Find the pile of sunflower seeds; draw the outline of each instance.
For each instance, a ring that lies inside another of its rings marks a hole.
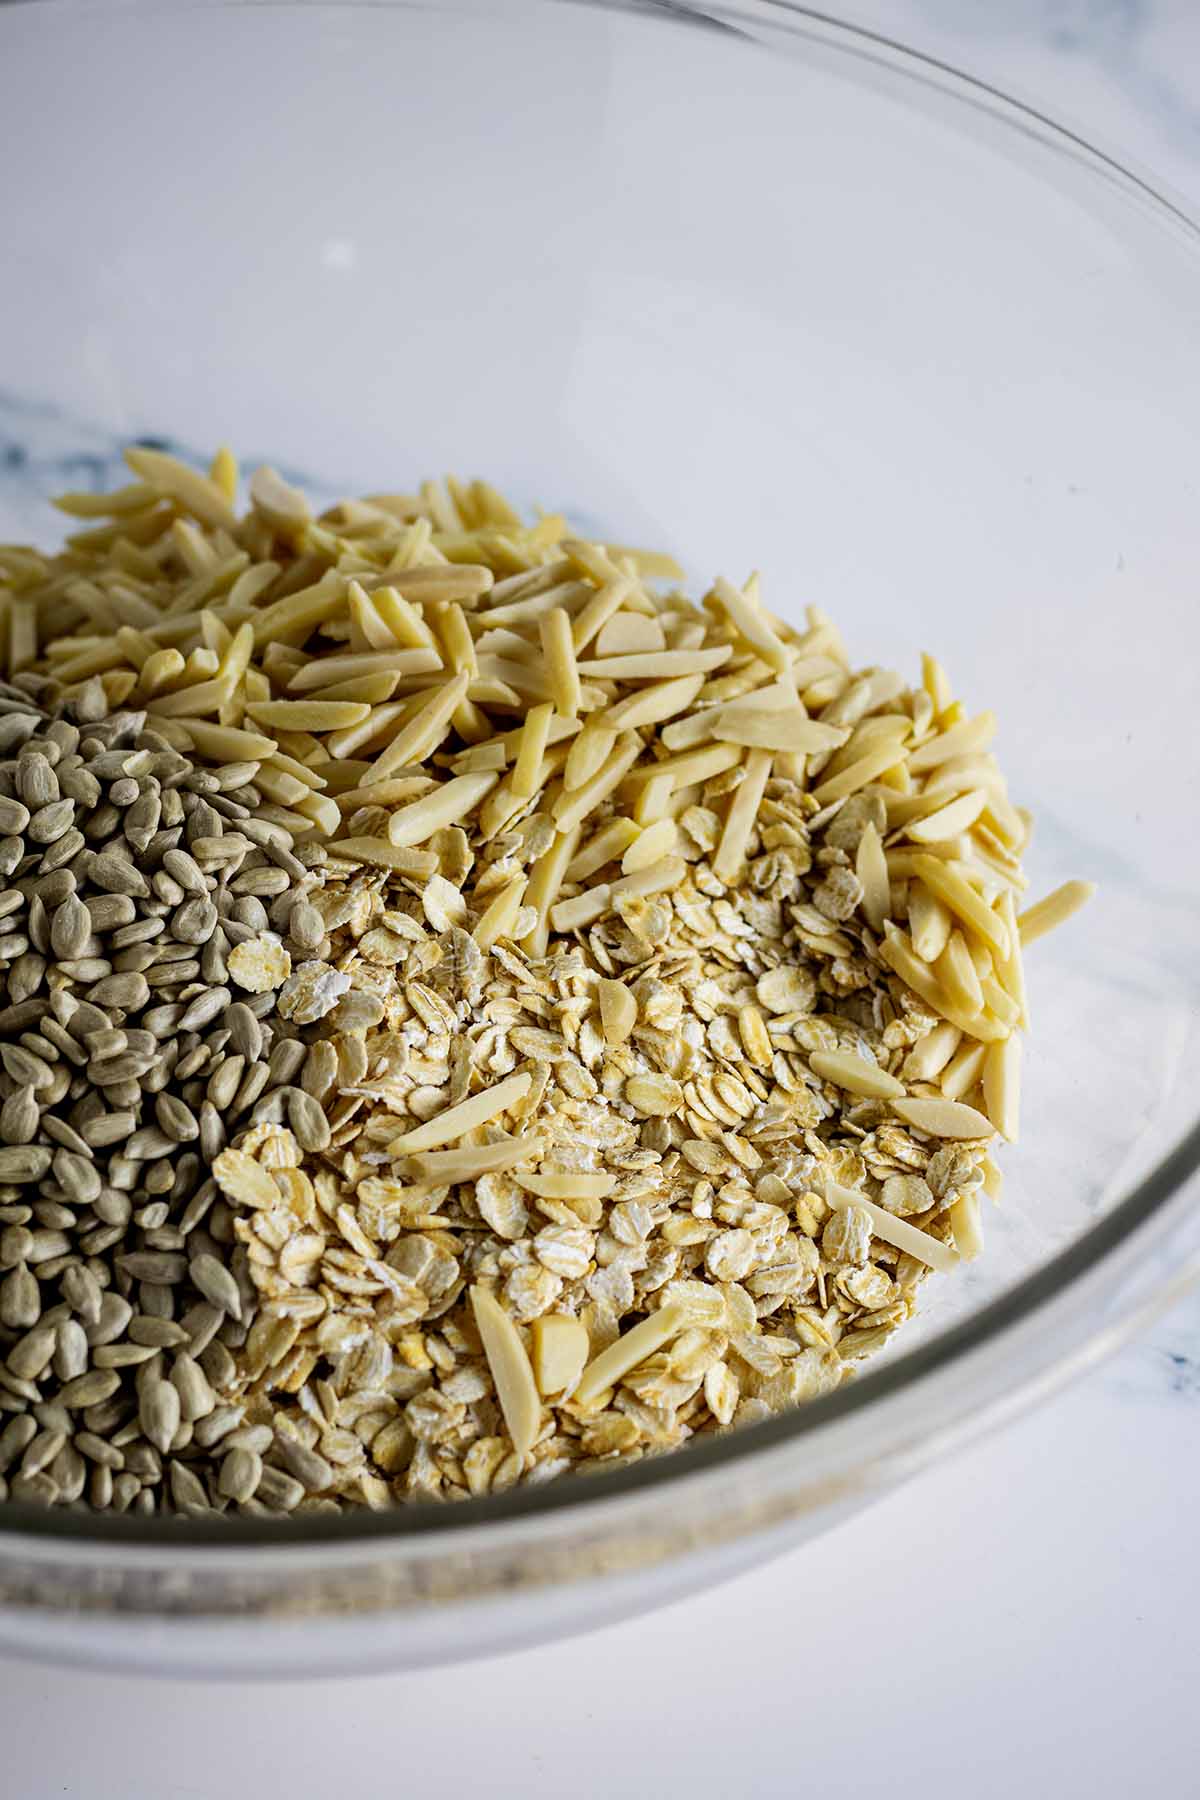
[[[32,676],[0,689],[0,1182],[0,1415],[0,1498],[131,1512],[290,1509],[321,1479],[308,1469],[308,1487],[270,1459],[271,1434],[245,1424],[243,1407],[232,1399],[236,1357],[253,1325],[257,1302],[228,1208],[207,1171],[229,1137],[259,1121],[285,1118],[314,1148],[324,1140],[324,1116],[297,1081],[307,1047],[275,1013],[276,991],[291,965],[285,938],[292,923],[311,951],[313,912],[306,899],[321,852],[299,859],[284,828],[255,818],[259,796],[245,764],[206,771],[176,752],[134,712],[108,715],[98,683],[50,718],[37,702],[54,694]]]

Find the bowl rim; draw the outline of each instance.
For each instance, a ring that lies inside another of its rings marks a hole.
[[[183,1519],[176,1515],[135,1517],[0,1502],[0,1556],[43,1546],[201,1552],[315,1548],[346,1551],[456,1539],[482,1528],[499,1548],[502,1527],[593,1512],[686,1480],[717,1475],[817,1439],[838,1424],[880,1410],[897,1395],[931,1391],[937,1379],[1037,1315],[1063,1314],[1077,1364],[1098,1337],[1109,1350],[1136,1324],[1148,1305],[1145,1293],[1122,1293],[1103,1318],[1068,1305],[1086,1279],[1106,1266],[1127,1275],[1148,1238],[1164,1238],[1185,1210],[1181,1189],[1200,1168],[1200,1121],[1196,1122],[1123,1199],[1055,1256],[967,1318],[856,1376],[840,1389],[766,1421],[691,1442],[682,1449],[573,1479],[460,1500],[407,1501],[386,1512],[356,1511],[317,1517]],[[984,111],[1012,131],[1036,139],[1045,150],[1086,165],[1095,176],[1118,184],[1200,251],[1200,218],[1163,182],[1031,103],[885,33],[791,0],[519,0],[522,5],[625,14],[692,29],[724,32],[757,44],[779,35],[870,63],[898,81],[931,87],[952,100]],[[176,8],[239,9],[424,10],[425,0],[173,0]],[[1063,1352],[1063,1334],[1047,1329],[1040,1355],[1027,1356],[1014,1392],[1026,1392]],[[107,0],[8,0],[12,6],[61,11],[107,10]],[[951,1429],[967,1412],[961,1403],[943,1421]],[[124,10],[148,9],[148,0],[125,0]],[[981,1398],[985,1408],[998,1394],[995,1382]]]

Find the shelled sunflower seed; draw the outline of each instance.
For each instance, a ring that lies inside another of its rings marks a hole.
[[[294,854],[287,831],[254,818],[258,797],[245,764],[203,770],[168,746],[136,712],[105,716],[104,694],[95,683],[54,718],[41,712],[38,680],[0,690],[0,1056],[0,1416],[0,1493],[20,1501],[142,1512],[250,1505],[265,1479],[273,1508],[295,1505],[305,1491],[285,1470],[263,1465],[263,1444],[232,1392],[236,1359],[254,1325],[258,1298],[208,1166],[236,1132],[308,1100],[295,1084],[307,1051],[276,1011],[276,991],[289,972],[288,922],[316,877]]]

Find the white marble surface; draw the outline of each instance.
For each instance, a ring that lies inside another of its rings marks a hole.
[[[222,1690],[214,1727],[203,1715],[214,1699],[192,1687],[0,1665],[7,1788],[13,1800],[236,1800],[265,1792],[302,1800],[392,1800],[395,1795],[592,1796],[718,1800],[829,1794],[932,1800],[1010,1800],[1013,1795],[1122,1800],[1138,1792],[1195,1793],[1195,1622],[1200,1606],[1200,1562],[1195,1556],[1196,1411],[1166,1389],[1130,1394],[1104,1375],[805,1549],[710,1594],[575,1642],[420,1676]]]
[[[1200,1304],[1195,1298],[1077,1388],[814,1544],[754,1575],[624,1628],[456,1671],[337,1684],[263,1685],[221,1694],[218,1731],[205,1724],[196,1688],[0,1664],[1,1791],[18,1800],[237,1800],[268,1787],[302,1800],[336,1790],[363,1800],[437,1786],[448,1793],[733,1796],[819,1792],[997,1796],[1020,1792],[1117,1799],[1147,1786],[1182,1794],[1196,1791],[1194,1678],[1200,1594],[1194,1511],[1200,1475]],[[849,16],[1031,100],[1163,178],[1200,209],[1200,6],[1182,0],[852,0]]]

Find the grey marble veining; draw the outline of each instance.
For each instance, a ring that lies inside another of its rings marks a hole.
[[[1039,49],[1054,57],[1068,104],[1070,84],[1080,71],[1091,70],[1102,74],[1123,98],[1161,133],[1165,142],[1184,157],[1200,159],[1200,100],[1186,70],[1175,68],[1157,44],[1157,29],[1175,13],[1185,22],[1195,17],[1191,7],[1166,4],[1161,0],[1007,0],[999,7],[988,0],[915,0],[914,16],[940,34],[955,34],[963,58],[991,66],[1018,44],[1026,55]]]
[[[132,439],[117,437],[87,419],[39,399],[0,388],[0,539],[54,542],[63,529],[63,517],[49,505],[55,495],[69,490],[104,492],[132,480],[122,454],[125,443],[133,442],[165,451],[201,468],[208,459],[196,446],[159,431],[145,432]],[[285,478],[313,490],[313,478],[304,470],[265,455],[246,459],[248,468],[269,459]]]
[[[1105,147],[1136,161],[1200,205],[1200,8],[1191,0],[938,0],[851,0],[841,11],[851,21],[895,39],[1037,105],[1094,136]]]

